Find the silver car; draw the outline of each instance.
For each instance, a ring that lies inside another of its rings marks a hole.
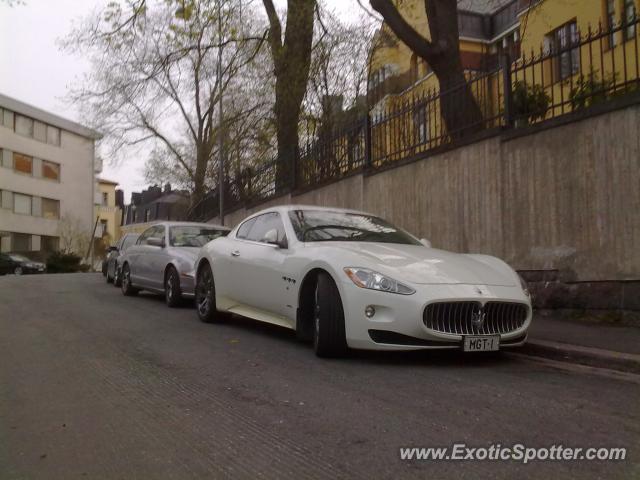
[[[219,237],[228,235],[230,228],[206,223],[164,222],[152,226],[143,232],[134,245],[130,247],[119,261],[121,265],[121,288],[124,295],[135,295],[141,290],[164,294],[168,307],[178,306],[183,298],[194,298],[194,263],[201,247]]]

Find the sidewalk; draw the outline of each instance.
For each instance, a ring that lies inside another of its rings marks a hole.
[[[528,342],[519,353],[597,367],[636,373],[640,373],[640,327],[627,326],[584,320],[572,320],[548,312],[541,314],[535,314],[529,333]]]

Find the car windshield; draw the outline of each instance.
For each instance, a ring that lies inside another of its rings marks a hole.
[[[408,233],[377,217],[361,214],[335,211],[309,210],[296,210],[288,212],[297,237],[300,241],[307,242],[332,241],[375,242],[416,245],[420,245],[420,242]]]
[[[9,257],[13,260],[19,262],[29,262],[32,261],[28,258],[22,255],[16,254],[9,254]]]
[[[207,243],[221,236],[225,236],[228,232],[220,229],[195,226],[179,226],[170,228],[170,245],[177,247],[202,247]]]

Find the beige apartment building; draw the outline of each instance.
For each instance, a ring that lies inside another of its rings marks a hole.
[[[95,176],[101,169],[101,164],[95,157],[95,141],[101,137],[99,133],[79,124],[6,96],[0,93],[0,252],[38,252],[43,254],[63,248],[79,251],[86,243],[91,234],[95,220],[94,207],[96,183]]]

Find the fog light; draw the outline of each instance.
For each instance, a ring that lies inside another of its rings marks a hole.
[[[365,314],[367,318],[372,318],[375,314],[375,308],[372,306],[367,306],[365,309]]]

